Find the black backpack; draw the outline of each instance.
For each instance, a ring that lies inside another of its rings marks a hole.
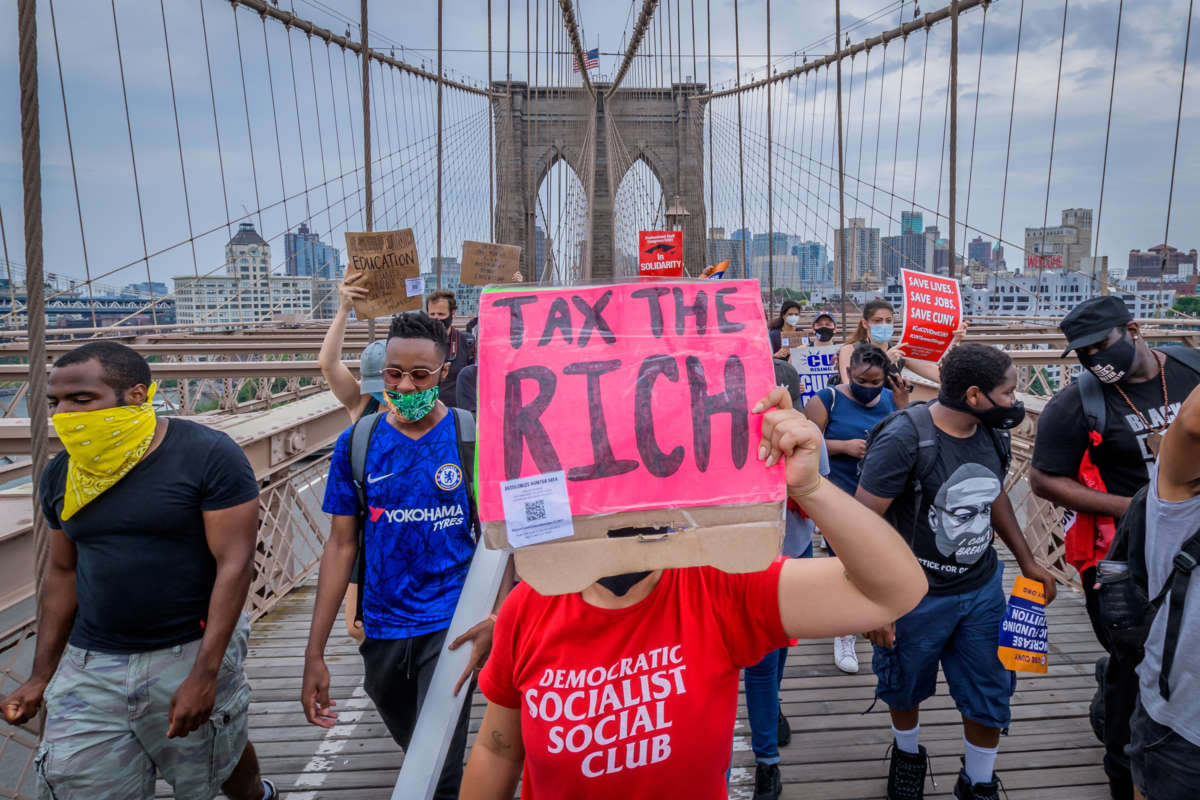
[[[1200,561],[1200,531],[1193,534],[1174,557],[1174,564],[1159,593],[1151,600],[1148,594],[1148,573],[1145,556],[1145,528],[1148,485],[1136,493],[1121,519],[1106,559],[1096,567],[1099,590],[1099,616],[1114,651],[1119,650],[1131,668],[1141,662],[1150,627],[1169,593],[1170,599],[1159,683],[1159,693],[1167,701],[1170,697],[1169,680],[1182,621],[1191,574]]]
[[[916,524],[923,500],[924,484],[936,461],[937,449],[936,427],[931,416],[929,403],[917,402],[890,414],[874,426],[867,438],[866,447],[868,451],[881,432],[897,418],[903,418],[917,431],[918,439],[916,463],[909,473],[909,483],[906,493],[914,497],[913,529],[907,533],[910,542],[915,534]],[[1003,474],[1007,474],[1011,461],[1011,440],[1008,432],[987,427],[1002,464]],[[898,525],[894,502],[884,517],[894,526]],[[859,465],[860,476],[863,461]]]
[[[387,410],[382,410],[373,414],[361,416],[353,425],[350,440],[349,455],[352,477],[358,501],[357,525],[358,543],[358,552],[351,579],[357,579],[359,586],[355,621],[362,620],[362,605],[366,579],[364,534],[367,511],[365,488],[366,461],[371,440],[377,427],[386,418]],[[469,524],[473,531],[477,529],[477,518],[474,490],[474,477],[476,433],[474,416],[469,412],[459,408],[452,407],[448,409],[454,416],[458,452],[468,496]]]
[[[1088,423],[1090,431],[1098,432],[1103,440],[1107,428],[1107,408],[1103,391],[1103,385],[1090,370],[1083,369],[1075,380],[1078,382],[1084,416]],[[1163,352],[1166,356],[1182,364],[1200,375],[1200,351],[1187,346],[1171,346],[1151,349]]]

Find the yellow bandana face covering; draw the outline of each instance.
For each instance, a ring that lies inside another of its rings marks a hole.
[[[148,389],[146,402],[137,406],[125,406],[89,411],[52,414],[52,423],[61,442],[69,455],[62,520],[69,519],[82,508],[118,482],[138,463],[148,450],[156,431],[156,417],[152,402],[158,385],[154,382]]]

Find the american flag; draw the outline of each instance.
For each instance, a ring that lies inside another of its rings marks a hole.
[[[584,64],[586,70],[598,69],[599,65],[599,49],[595,48],[585,53]],[[572,62],[573,72],[579,72],[580,70],[578,58]]]

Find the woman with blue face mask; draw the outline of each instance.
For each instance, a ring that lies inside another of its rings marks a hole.
[[[940,383],[940,370],[937,363],[907,358],[902,345],[892,345],[892,341],[900,335],[901,329],[897,323],[895,311],[889,302],[877,297],[864,305],[861,319],[853,335],[840,350],[838,356],[838,367],[840,383],[845,384],[850,381],[848,369],[854,346],[861,342],[868,342],[885,351],[892,366],[891,370],[896,376],[905,368],[919,376],[935,383]],[[947,350],[961,343],[966,331],[966,324],[964,319]]]
[[[849,382],[822,389],[806,402],[805,415],[823,432],[829,454],[830,480],[849,494],[856,490],[858,481],[858,467],[866,451],[866,440],[871,430],[889,414],[907,405],[908,395],[902,381],[893,373],[888,355],[879,347],[869,342],[861,341],[852,346],[848,364]],[[859,668],[855,645],[856,636],[852,634],[834,639],[834,662],[839,669],[848,673],[857,673]]]

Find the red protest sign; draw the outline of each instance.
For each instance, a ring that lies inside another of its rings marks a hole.
[[[906,356],[917,360],[938,361],[949,346],[961,320],[961,300],[957,280],[901,268],[902,283],[904,290],[904,325],[900,343]]]
[[[768,469],[756,458],[762,422],[749,411],[775,384],[757,281],[729,281],[719,286],[699,281],[524,290],[509,286],[486,289],[481,296],[478,392],[478,511],[483,522],[505,520],[501,482],[565,472],[571,515],[593,515],[635,510],[778,502],[784,498],[784,477],[778,466]]]
[[[683,276],[683,258],[682,231],[639,231],[639,274],[642,280]]]

